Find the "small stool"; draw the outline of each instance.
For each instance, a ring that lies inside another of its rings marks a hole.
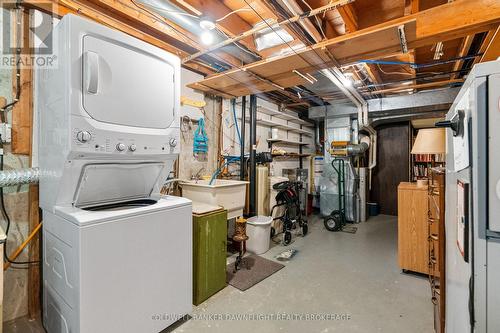
[[[238,217],[235,221],[235,232],[232,238],[234,241],[239,243],[239,253],[236,259],[233,272],[236,273],[237,270],[239,270],[243,259],[243,257],[246,251],[246,241],[249,237],[246,234],[246,224],[247,220],[242,217]]]

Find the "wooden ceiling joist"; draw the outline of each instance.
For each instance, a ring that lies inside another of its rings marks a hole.
[[[53,14],[57,17],[61,17],[67,14],[73,14],[85,17],[128,34],[183,58],[189,55],[189,53],[178,47],[162,32],[152,33],[152,31],[147,32],[139,29],[131,23],[114,18],[99,10],[86,4],[70,0],[58,0],[53,2],[49,7],[46,0],[23,0],[23,6],[30,8],[37,9],[47,13]],[[192,62],[183,66],[187,68],[201,74],[205,75],[215,73],[214,69],[203,63],[199,62]]]
[[[186,3],[204,15],[209,16],[215,21],[224,17],[228,16],[217,23],[217,27],[226,34],[233,37],[251,29],[253,27],[239,16],[235,14],[230,14],[234,12],[221,1],[191,0],[182,0]],[[239,42],[253,52],[258,54],[253,38],[249,37],[241,40]]]
[[[481,58],[480,62],[493,61],[500,57],[500,25],[495,32],[490,42],[488,43],[483,55]]]
[[[401,86],[393,88],[389,88],[381,90],[377,90],[369,93],[373,95],[378,94],[394,93],[408,90],[410,92],[416,89],[429,89],[454,84],[462,83],[465,81],[462,79],[452,79],[454,80],[449,80],[433,82],[418,84],[414,84],[405,86]]]
[[[417,13],[419,10],[419,0],[405,0],[405,13],[404,11],[405,16]]]
[[[174,41],[179,41],[196,51],[203,51],[207,49],[200,43],[199,37],[181,27],[149,9],[145,6],[135,0],[86,0],[85,3],[89,6],[93,6],[98,10],[120,21],[126,22],[142,31],[150,32],[154,34],[159,33],[171,37]],[[213,54],[218,60],[226,63],[234,67],[241,65],[241,61],[232,55],[220,52],[214,52]]]
[[[463,39],[457,55],[457,58],[461,58],[467,55],[468,52],[473,41],[474,37],[473,35],[468,35]],[[452,71],[455,72],[460,70],[463,64],[463,60],[458,60],[460,61],[455,62],[453,66]],[[453,73],[451,77],[451,79],[453,79],[459,76],[459,73]]]
[[[356,11],[355,7],[351,4],[346,4],[348,5],[342,6],[337,9],[344,22],[345,26],[346,33],[353,32],[357,30],[358,30],[358,20]]]
[[[245,72],[251,72],[270,80],[283,87],[290,87],[300,84],[305,84],[304,80],[300,81],[291,70],[296,69],[303,73],[310,73],[331,66],[331,62],[321,49],[326,48],[341,65],[357,62],[363,59],[381,58],[391,54],[401,53],[400,41],[397,32],[397,27],[404,24],[408,46],[412,49],[466,36],[472,34],[487,31],[497,27],[500,21],[500,2],[496,0],[456,0],[456,1],[435,7],[360,30],[341,36],[326,40],[289,55],[276,57],[256,62],[243,67],[210,76],[201,82],[205,86],[222,91],[231,91],[232,94],[240,96],[252,93],[261,86],[254,83],[250,74]],[[262,92],[276,90],[268,85],[262,86]],[[304,61],[304,59],[318,59],[314,61]]]

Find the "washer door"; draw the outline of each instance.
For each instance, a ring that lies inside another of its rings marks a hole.
[[[83,39],[82,74],[82,98],[84,110],[93,118],[98,121],[120,125],[149,128],[167,129],[174,119],[174,88],[174,66],[166,59],[162,59],[155,55],[121,42],[94,35],[85,35]],[[143,116],[147,113],[147,117]]]

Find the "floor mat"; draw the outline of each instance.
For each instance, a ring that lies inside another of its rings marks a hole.
[[[261,257],[256,255],[251,255],[246,257],[242,260],[241,267],[236,273],[233,272],[234,268],[234,263],[228,264],[226,270],[227,281],[229,284],[242,291],[246,290],[270,276],[285,267],[284,265]]]
[[[354,234],[356,233],[358,228],[357,227],[347,226],[342,226],[344,227],[340,230],[343,232]]]

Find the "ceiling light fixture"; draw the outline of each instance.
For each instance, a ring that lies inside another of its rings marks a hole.
[[[216,28],[216,23],[210,19],[206,17],[202,17],[204,18],[201,18],[199,24],[201,28],[208,31],[212,30]]]
[[[200,38],[201,42],[205,45],[210,45],[213,43],[214,37],[213,39],[213,34],[209,31],[205,31],[201,33]]]

